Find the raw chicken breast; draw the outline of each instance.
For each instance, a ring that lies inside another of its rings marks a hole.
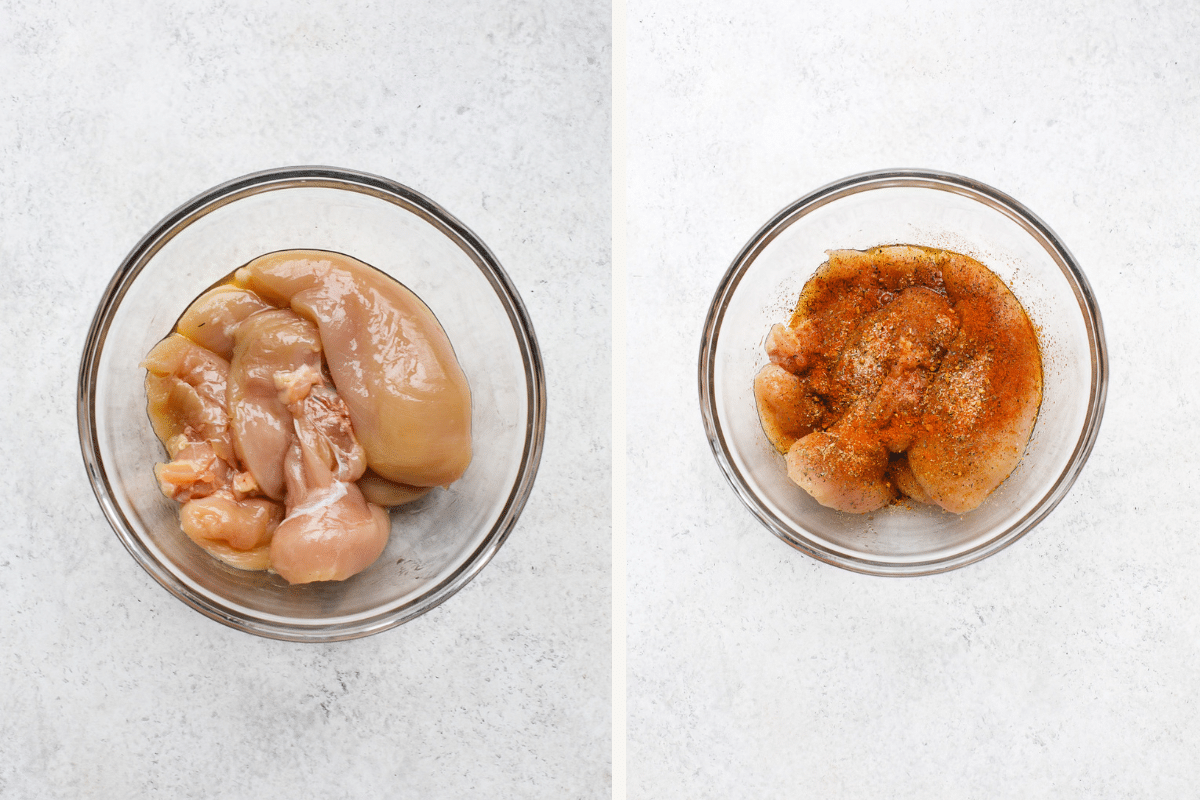
[[[950,345],[946,359],[928,391],[922,422],[923,433],[907,453],[912,472],[934,503],[951,512],[962,513],[976,507],[1003,482],[1020,461],[1035,423],[1042,397],[1042,368],[1036,335],[1022,307],[998,278],[979,263],[956,254],[941,266],[946,291],[962,321],[961,330]]]
[[[319,377],[321,368],[321,341],[314,325],[289,310],[274,309],[254,314],[238,325],[233,333],[234,347],[230,368],[227,397],[235,450],[240,461],[253,476],[264,495],[282,501],[285,487],[283,461],[293,439],[292,416],[280,398],[276,378],[280,373],[295,373],[303,368]]]
[[[470,391],[449,341],[431,311],[413,293],[379,271],[347,256],[323,251],[288,251],[259,257],[237,272],[236,281],[271,302],[286,304],[318,326],[330,375],[338,393],[347,405],[356,436],[364,448],[370,468],[389,481],[417,487],[445,486],[460,478],[471,460],[470,417]]]
[[[1001,280],[979,262],[958,253],[908,245],[891,245],[865,251],[831,250],[828,260],[806,284],[788,326],[774,325],[764,342],[771,362],[755,377],[755,397],[763,430],[773,445],[787,456],[788,475],[823,505],[860,514],[884,506],[900,494],[960,514],[977,507],[1016,468],[1034,426],[1041,400],[1041,362],[1036,335],[1022,307]]]
[[[291,584],[347,579],[379,558],[391,534],[387,507],[409,502],[460,477],[470,461],[470,394],[450,344],[431,312],[408,290],[363,263],[334,253],[292,251],[259,258],[236,273],[235,282],[205,291],[181,316],[175,332],[146,356],[148,408],[154,429],[172,459],[154,468],[163,494],[180,502],[182,532],[215,557],[239,569],[274,571]]]
[[[177,436],[184,435],[185,441],[209,443],[218,457],[231,464],[235,461],[225,400],[229,366],[225,360],[178,334],[172,334],[155,346],[141,364],[148,371],[146,385],[148,412],[155,434],[166,447]]]
[[[249,290],[229,284],[222,284],[204,293],[191,304],[177,323],[176,330],[189,339],[228,360],[232,357],[234,346],[234,333],[240,323],[257,312],[274,308]]]
[[[273,569],[289,583],[342,580],[363,570],[377,559],[386,545],[390,531],[390,520],[385,509],[368,503],[354,483],[336,479],[327,463],[320,455],[311,421],[301,418],[296,421],[297,437],[287,455],[285,469],[287,485],[287,515],[274,533],[270,548],[270,562]]]

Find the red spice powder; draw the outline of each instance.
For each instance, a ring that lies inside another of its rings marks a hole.
[[[959,513],[975,507],[1008,476],[1020,458],[1040,405],[1042,371],[1036,335],[1022,307],[1003,282],[979,262],[953,251],[894,244],[865,251],[835,251],[804,288],[790,321],[771,330],[766,346],[772,362],[756,379],[755,392],[763,427],[777,449],[788,455],[790,475],[824,504],[850,511],[870,511],[905,494]]]

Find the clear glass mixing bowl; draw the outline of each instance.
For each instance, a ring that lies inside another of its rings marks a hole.
[[[484,243],[435,203],[408,188],[376,176],[325,167],[298,167],[259,172],[225,183],[184,204],[154,227],[124,260],[101,299],[85,345],[77,394],[79,431],[86,470],[103,511],[131,555],[168,591],[200,612],[230,626],[262,636],[299,641],[333,641],[368,635],[393,627],[426,612],[458,591],[484,567],[511,531],[531,491],[541,453],[545,423],[545,380],[533,327],[512,283]],[[392,511],[392,534],[384,554],[365,571],[343,582],[291,586],[274,574],[234,570],[201,550],[180,531],[177,505],[160,494],[151,467],[166,457],[148,422],[141,359],[170,330],[189,303],[204,290],[259,254],[296,248],[338,251],[377,267],[413,290],[435,313],[454,346],[472,390],[473,461],[464,476],[452,485]]]
[[[796,548],[820,560],[855,571],[885,575],[920,575],[953,569],[993,554],[1032,529],[1059,503],[1077,477],[1096,440],[1105,401],[1108,364],[1100,312],[1084,274],[1059,238],[1038,218],[1012,198],[973,180],[929,171],[897,170],[857,175],[823,187],[782,210],[758,232],[735,259],[716,291],[705,325],[699,359],[699,390],[705,427],[717,462],[742,501],[770,530]],[[823,507],[787,478],[783,456],[776,452],[761,429],[753,395],[753,378],[768,361],[763,345],[771,324],[787,321],[806,281],[834,249],[863,249],[900,242],[961,252],[983,262],[1013,290],[1038,330],[1044,370],[1043,403],[1024,458],[1007,480],[976,510],[958,516],[926,505],[894,505],[868,515],[845,514]]]

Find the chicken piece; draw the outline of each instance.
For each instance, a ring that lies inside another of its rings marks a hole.
[[[378,506],[393,507],[405,504],[416,500],[426,495],[434,487],[414,487],[389,481],[368,469],[361,478],[357,481],[357,485],[367,501]]]
[[[221,491],[206,497],[186,502],[180,509],[181,528],[187,536],[214,556],[239,569],[264,570],[269,566],[269,547],[272,535],[283,517],[283,509],[281,505],[265,498],[238,499],[228,491]]]
[[[212,495],[185,503],[181,510],[181,520],[185,533],[200,543],[220,541],[239,551],[247,551],[269,544],[272,533],[283,517],[283,506],[266,498],[248,498],[240,501],[227,491],[221,491]]]
[[[889,504],[897,495],[895,484],[888,476],[889,452],[903,452],[920,432],[921,405],[930,377],[938,366],[946,345],[958,328],[957,321],[945,298],[921,286],[902,290],[891,302],[864,318],[842,352],[834,374],[834,382],[841,387],[840,404],[847,407],[846,413],[830,429],[803,437],[788,450],[788,476],[823,505],[850,513],[865,513]]]
[[[161,442],[170,449],[169,442],[182,435],[185,442],[208,442],[218,457],[231,465],[235,459],[225,402],[229,364],[223,359],[179,334],[172,334],[153,347],[141,364],[147,371],[146,383],[147,409],[154,432]]]
[[[386,545],[390,532],[390,520],[384,508],[368,503],[354,483],[337,480],[319,453],[312,422],[302,417],[296,420],[297,436],[287,454],[285,469],[287,485],[287,514],[274,533],[270,547],[270,567],[291,584],[345,579],[363,570],[377,559]]]
[[[850,402],[842,423],[861,428],[864,436],[879,439],[891,453],[905,452],[921,430],[922,406],[929,382],[939,369],[947,347],[960,329],[957,316],[945,297],[921,286],[901,290],[888,304],[866,317],[864,325],[843,352],[833,378],[845,388],[844,395]]]
[[[794,328],[778,324],[774,325],[769,332],[765,342],[765,349],[772,363],[793,374],[799,375],[807,371],[812,357],[818,353],[821,344],[812,335],[812,326],[801,320]]]
[[[811,344],[812,355],[823,356],[839,351],[845,338],[851,331],[855,322],[891,300],[892,291],[879,284],[877,269],[870,251],[836,250],[828,252],[829,258],[805,285],[788,325]]]
[[[849,257],[858,259],[862,262],[868,261],[880,288],[887,293],[898,293],[908,288],[922,286],[931,289],[939,294],[946,295],[940,266],[945,256],[950,252],[917,246],[900,244],[881,247],[866,251],[841,251],[858,255]]]
[[[897,496],[894,485],[887,479],[888,452],[878,440],[845,435],[836,425],[828,431],[814,432],[795,442],[786,456],[788,477],[824,506],[850,513],[866,513],[890,504]]]
[[[234,449],[240,462],[253,477],[263,494],[276,500],[283,500],[285,485],[283,462],[293,438],[292,414],[280,399],[276,375],[294,373],[304,368],[319,376],[321,368],[321,342],[315,326],[290,310],[273,309],[251,315],[233,330],[234,348],[230,366],[227,398]]]
[[[146,385],[149,416],[154,430],[166,448],[171,461],[154,466],[155,476],[164,495],[179,502],[209,495],[228,484],[232,476],[233,451],[228,417],[223,401],[229,367],[224,360],[181,336],[171,335],[154,347],[143,362],[147,372]]]
[[[237,472],[229,416],[225,408],[229,367],[223,359],[179,334],[173,334],[151,350],[144,362],[147,372],[148,409],[155,432],[163,441],[171,460],[155,466],[155,474],[163,494],[183,504],[180,511],[181,526],[186,535],[217,558],[241,569],[266,569],[270,534],[283,516],[283,507],[262,498],[246,498],[255,487],[252,480]]]
[[[901,455],[897,458],[892,460],[887,470],[886,477],[903,495],[918,503],[934,505],[933,499],[927,494],[914,475],[906,455]]]
[[[807,392],[805,384],[797,377],[775,363],[764,366],[755,379],[754,390],[761,425],[774,447],[780,452],[786,454],[795,441],[809,434],[819,423],[824,413],[824,408],[817,399]]]
[[[390,533],[390,521],[384,508],[368,503],[354,481],[362,476],[366,468],[365,452],[356,440],[346,407],[338,395],[305,367],[292,372],[276,374],[280,400],[288,400],[287,408],[293,420],[294,437],[284,460],[287,514],[273,537],[270,554],[271,567],[290,583],[346,579],[373,563],[385,547]]]
[[[974,509],[1005,480],[1019,462],[1036,421],[1042,395],[1042,367],[1036,335],[1030,321],[1014,296],[994,274],[973,260],[956,254],[941,266],[947,292],[963,324],[928,392],[922,420],[923,432],[908,451],[908,461],[917,480],[936,504],[955,514]]]
[[[223,284],[210,289],[194,301],[183,314],[176,326],[176,331],[189,339],[228,360],[232,358],[234,347],[234,332],[240,323],[258,311],[272,310],[272,306],[247,289],[229,284]]]
[[[171,438],[167,446],[172,461],[155,465],[154,472],[162,494],[180,503],[207,496],[230,484],[234,474],[231,466],[218,456],[212,445],[206,441],[191,441],[184,433]]]
[[[946,298],[924,287],[913,287],[900,292],[879,309],[864,316],[840,354],[834,373],[834,380],[841,390],[842,404],[850,407],[875,397],[887,381],[893,382],[914,371],[930,373],[937,369],[946,347],[958,330],[958,320]],[[894,388],[892,403],[887,409],[882,408],[870,418],[876,422],[886,422],[880,415],[892,416],[921,401],[921,391],[896,394]]]
[[[430,310],[409,290],[377,270],[344,255],[321,251],[287,251],[259,257],[237,272],[235,281],[273,303],[286,304],[318,326],[330,375],[339,395],[346,403],[355,434],[365,450],[369,467],[387,480],[416,487],[447,486],[462,475],[471,460],[471,400],[467,382],[446,335]]]
[[[357,440],[351,425],[347,407],[338,394],[325,384],[310,385],[306,376],[300,383],[309,388],[301,398],[292,400],[286,407],[295,419],[304,421],[311,429],[309,445],[330,471],[335,480],[347,482],[359,480],[366,470],[366,453]],[[281,399],[295,396],[297,387],[286,380],[278,381],[285,386],[280,392]]]

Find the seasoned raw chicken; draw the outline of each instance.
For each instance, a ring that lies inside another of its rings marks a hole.
[[[890,503],[900,494],[959,514],[977,507],[1016,467],[1035,422],[1041,399],[1041,361],[1035,333],[1020,304],[1003,283],[983,265],[961,254],[899,244],[866,251],[835,251],[805,287],[790,323],[770,330],[765,345],[771,361],[755,378],[755,396],[764,433],[786,457],[789,477],[825,506],[853,513],[869,512]]]
[[[809,433],[788,447],[787,456],[788,476],[823,505],[857,514],[872,511],[892,502],[898,494],[888,475],[889,453],[903,453],[923,431],[919,428],[925,391],[948,343],[959,327],[947,299],[926,287],[908,287],[878,309],[863,316],[851,332],[837,358],[829,380],[837,391],[829,405],[846,410],[831,427]],[[761,409],[760,414],[767,434],[785,417],[771,406]],[[806,405],[781,403],[784,414],[790,408],[805,409]],[[781,368],[768,364],[758,379]],[[797,394],[803,398],[804,382],[796,377]]]
[[[895,489],[885,477],[888,460],[887,451],[878,440],[864,440],[844,435],[836,426],[827,431],[816,431],[795,442],[789,450],[786,458],[788,477],[823,505],[851,513],[864,513],[883,507],[896,498]]]
[[[820,402],[797,376],[775,363],[766,365],[755,378],[754,391],[761,423],[764,431],[777,450],[785,454],[797,440],[811,433],[824,415],[824,409]]]
[[[410,291],[370,266],[343,255],[321,251],[288,251],[259,257],[237,272],[236,281],[273,303],[286,304],[318,326],[327,364],[334,386],[347,405],[356,436],[365,449],[369,468],[389,481],[416,487],[445,486],[461,477],[471,459],[470,421],[471,409],[470,391],[447,337],[431,311]]]
[[[915,440],[907,455],[914,475],[933,501],[950,512],[961,513],[975,508],[1011,473],[1020,460],[1035,423],[1042,396],[1042,375],[1040,353],[1034,331],[1018,301],[995,275],[972,259],[954,254],[941,265],[947,293],[963,323],[928,393],[921,425],[926,432]]]

